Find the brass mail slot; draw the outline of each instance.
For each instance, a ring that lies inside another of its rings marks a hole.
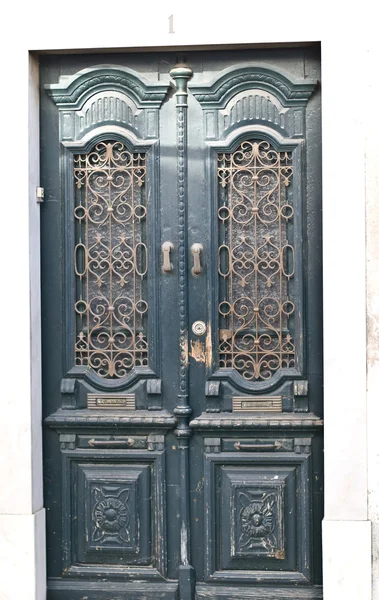
[[[233,412],[282,412],[282,396],[266,396],[262,397],[232,397],[232,406]]]
[[[134,410],[136,409],[135,400],[135,394],[125,394],[121,395],[103,394],[102,395],[96,394],[87,394],[87,405],[89,409],[115,409]]]

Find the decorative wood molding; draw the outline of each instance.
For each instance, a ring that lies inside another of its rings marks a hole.
[[[66,409],[75,409],[77,405],[76,403],[76,399],[77,383],[76,379],[68,378],[63,378],[61,381],[60,391],[63,397],[62,400],[62,407]]]
[[[165,537],[160,534],[165,528],[166,511],[164,490],[164,451],[149,452],[145,449],[133,450],[133,454],[120,460],[120,450],[96,450],[96,461],[93,449],[62,452],[62,497],[63,511],[67,516],[63,528],[63,549],[62,556],[65,574],[82,577],[91,574],[97,579],[118,574],[129,579],[163,579],[166,575],[167,554]],[[76,527],[72,528],[72,522],[76,522]]]
[[[221,451],[221,438],[204,438],[204,449],[205,453],[220,453]]]
[[[153,82],[147,80],[131,69],[114,65],[100,65],[100,66],[83,70],[70,77],[61,77],[59,83],[45,85],[46,92],[53,100],[59,109],[60,129],[60,140],[67,145],[71,142],[79,142],[94,130],[98,130],[105,125],[109,128],[116,125],[138,140],[147,140],[156,139],[159,134],[159,109],[170,87],[168,83],[164,84],[157,81]]]
[[[283,106],[305,106],[317,84],[316,80],[302,81],[294,79],[288,74],[276,68],[270,69],[263,65],[246,63],[238,68],[232,67],[226,69],[210,82],[202,84],[193,84],[189,86],[191,91],[203,108],[210,108],[223,109],[231,98],[241,91],[259,89],[270,93],[280,101]]]
[[[65,433],[67,434],[60,434],[59,437],[59,441],[61,450],[74,450],[76,446],[76,435],[74,434],[69,434]]]
[[[225,584],[221,585],[199,584],[196,588],[198,600],[205,600],[209,598],[213,600],[230,600],[234,595],[240,600],[262,600],[263,597],[266,600],[287,600],[291,597],[291,600],[323,600],[323,594],[322,586],[305,587],[301,588],[297,585],[286,585],[285,589],[274,586],[251,586],[239,587],[235,585],[232,586],[230,581],[229,585]]]
[[[105,429],[110,427],[127,428],[142,428],[151,427],[168,430],[176,426],[177,422],[176,418],[166,411],[161,411],[156,415],[149,411],[136,411],[127,415],[119,413],[120,411],[113,413],[110,411],[105,414],[105,411],[85,410],[59,410],[46,418],[44,422],[46,425],[56,429],[85,429],[91,427],[95,427],[101,429]]]
[[[205,395],[208,396],[214,396],[219,397],[221,392],[221,381],[207,381],[205,385]]]
[[[205,581],[216,581],[224,584],[228,582],[249,584],[262,583],[276,585],[289,584],[310,585],[310,561],[311,547],[309,535],[310,525],[306,518],[310,505],[310,457],[287,452],[255,456],[254,462],[248,453],[205,454],[204,502],[207,507],[205,519],[205,538],[209,544],[205,560]],[[223,544],[217,544],[216,529]],[[301,494],[296,493],[298,489],[302,490]]]
[[[180,543],[179,598],[193,598],[195,594],[195,573],[191,564],[190,549],[190,499],[189,466],[189,445],[188,440],[192,433],[188,423],[192,410],[188,402],[188,281],[187,277],[188,259],[188,226],[187,222],[188,204],[188,156],[187,139],[188,131],[187,114],[188,108],[187,101],[188,93],[187,88],[188,82],[193,74],[192,69],[185,65],[177,64],[169,73],[175,83],[176,89],[176,100],[177,168],[178,221],[179,225],[178,244],[179,266],[178,270],[179,284],[179,351],[180,355],[179,386],[177,405],[174,409],[174,413],[177,417],[178,423],[175,433],[178,439],[180,479],[179,489],[180,501]]]
[[[309,385],[308,384],[308,380],[301,380],[297,381],[294,381],[293,385],[294,405],[294,412],[302,412],[306,413],[309,409],[308,392]]]
[[[156,600],[160,598],[167,600],[177,600],[177,583],[164,582],[160,581],[155,577],[153,585],[150,581],[129,580],[127,584],[128,590],[128,600],[138,600],[142,597],[148,600]],[[58,594],[65,600],[83,597],[83,579],[76,580],[72,577],[67,579],[59,578],[52,578],[47,581],[48,591],[52,596]],[[91,590],[93,594],[99,595],[105,599],[113,598],[109,594],[110,581],[97,577],[91,584]],[[122,578],[121,582],[117,580],[112,580],[112,593],[120,595],[125,592],[125,582]],[[125,571],[125,566],[120,569],[122,576]],[[136,570],[129,568],[128,572]],[[73,567],[70,572],[74,571]]]
[[[146,391],[148,399],[148,410],[161,410],[162,406],[162,379],[148,379],[146,383]]]
[[[305,134],[305,107],[317,84],[315,80],[298,80],[283,71],[256,63],[252,64],[246,63],[237,68],[231,67],[223,71],[211,81],[203,83],[194,84],[190,86],[191,91],[202,107],[204,112],[204,127],[206,140],[222,140],[236,130],[240,130],[244,125],[250,127],[257,125],[261,127],[266,127],[273,132],[292,138],[303,138]]]
[[[294,440],[295,452],[298,454],[303,453],[308,454],[311,452],[312,438],[295,438]]]
[[[150,434],[148,438],[147,447],[148,451],[164,451],[165,447],[165,440],[164,435]]]
[[[210,429],[222,427],[226,429],[262,428],[281,429],[313,429],[323,427],[323,422],[320,418],[313,414],[309,413],[302,415],[298,414],[294,417],[290,416],[290,413],[283,413],[273,417],[263,416],[245,417],[235,413],[220,413],[216,416],[212,417],[207,413],[202,413],[200,416],[190,422],[190,427],[196,429]]]
[[[84,69],[72,76],[66,77],[61,77],[59,83],[44,86],[46,90],[58,107],[67,109],[76,110],[80,109],[88,98],[101,91],[108,90],[126,93],[135,103],[138,108],[160,108],[170,86],[166,83],[150,82],[132,69],[114,65],[101,65],[97,67]]]

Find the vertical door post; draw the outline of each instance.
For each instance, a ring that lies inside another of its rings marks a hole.
[[[177,417],[178,423],[176,433],[180,455],[179,467],[180,471],[180,549],[179,590],[180,600],[194,600],[195,594],[195,572],[190,563],[190,525],[189,502],[189,440],[191,433],[189,426],[189,419],[192,411],[188,403],[188,275],[187,271],[188,261],[187,222],[188,181],[187,122],[187,84],[193,73],[187,65],[178,64],[170,71],[170,75],[175,82],[176,86],[177,128],[177,184],[179,223],[179,304],[180,326],[180,373],[178,402],[174,412]]]

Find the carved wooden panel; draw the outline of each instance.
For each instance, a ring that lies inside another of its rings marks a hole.
[[[238,557],[256,558],[261,557],[285,559],[284,539],[284,523],[283,519],[284,505],[284,490],[288,476],[282,473],[274,475],[270,478],[270,474],[265,475],[258,470],[252,473],[252,469],[240,469],[239,474],[226,468],[220,468],[221,487],[224,491],[224,498],[221,509],[221,520],[230,532],[230,548],[223,546],[223,567],[228,567],[231,558]]]
[[[165,571],[165,540],[157,534],[164,526],[164,508],[163,485],[164,473],[163,452],[136,450],[129,451],[115,450],[87,450],[79,449],[67,451],[63,450],[63,487],[64,491],[63,504],[64,523],[63,544],[63,554],[66,572],[75,575],[86,573],[100,574],[104,573],[123,574],[128,577],[153,578],[160,577]]]
[[[297,456],[247,453],[242,456],[222,453],[206,456],[205,495],[205,505],[209,507],[206,516],[206,572],[208,579],[252,581],[262,580],[277,583],[287,578],[305,583],[309,577],[309,542],[307,531],[306,516],[309,510],[309,461],[305,455]]]
[[[78,465],[78,490],[81,501],[76,507],[78,526],[78,561],[86,563],[103,562],[126,564],[136,562],[140,564],[150,564],[150,554],[151,534],[150,519],[151,509],[149,500],[150,482],[150,469],[148,465],[105,465]]]

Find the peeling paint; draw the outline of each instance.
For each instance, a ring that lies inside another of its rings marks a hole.
[[[186,331],[185,334],[181,335],[180,344],[181,361],[186,365],[184,366],[188,366],[188,335]]]
[[[200,481],[198,483],[196,487],[196,492],[201,492],[204,486],[204,477],[202,477]]]
[[[186,528],[184,524],[182,524],[181,529],[180,543],[181,553],[181,560],[183,565],[188,565],[187,547],[188,543],[187,532]]]
[[[199,340],[195,340],[195,342],[194,343],[191,339],[191,349],[190,356],[197,362],[205,363],[206,362],[205,349],[204,344]]]
[[[206,361],[205,359],[207,369],[210,369],[212,365],[212,347],[211,326],[211,322],[209,321],[208,323],[206,339],[205,345],[206,347]]]

